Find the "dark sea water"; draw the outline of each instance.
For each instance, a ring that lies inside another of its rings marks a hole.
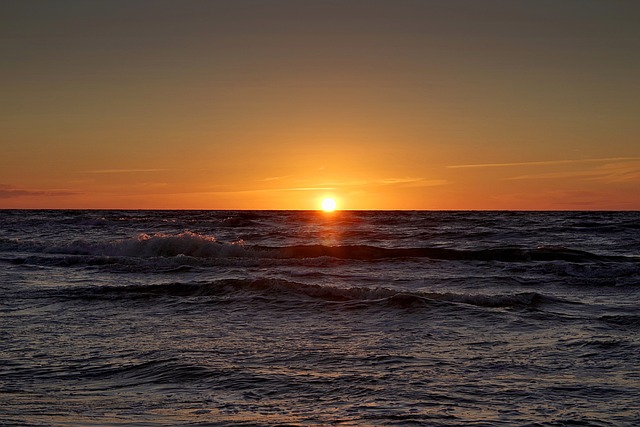
[[[15,426],[326,426],[640,426],[640,212],[390,212],[174,211],[0,211],[0,425]]]

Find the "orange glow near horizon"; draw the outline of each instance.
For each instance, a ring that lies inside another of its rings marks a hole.
[[[250,209],[318,210],[324,197],[334,196],[342,210],[640,210],[640,90],[637,82],[640,66],[632,40],[640,40],[640,26],[634,24],[635,3],[602,2],[592,8],[579,8],[560,2],[517,1],[508,9],[492,3],[479,8],[475,0],[455,2],[408,2],[399,7],[393,2],[373,0],[339,3],[318,1],[301,7],[296,1],[164,3],[158,7],[149,0],[124,3],[113,9],[101,4],[59,0],[46,7],[34,8],[27,2],[9,2],[0,15],[7,50],[0,75],[2,139],[0,143],[0,209]],[[543,35],[539,30],[542,16],[552,16]]]

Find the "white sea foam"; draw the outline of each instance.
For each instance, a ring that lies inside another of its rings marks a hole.
[[[165,257],[186,256],[206,258],[227,257],[239,257],[246,256],[247,252],[242,241],[230,242],[231,243],[220,242],[213,236],[202,235],[188,231],[183,233],[173,234],[163,233],[149,234],[143,233],[134,238],[124,239],[112,242],[95,242],[84,240],[77,240],[65,245],[44,248],[44,252],[80,255],[106,256],[145,257]]]

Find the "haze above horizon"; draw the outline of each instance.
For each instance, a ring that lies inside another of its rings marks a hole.
[[[0,208],[125,209],[319,209],[324,199],[338,200],[339,209],[530,210],[640,210],[640,3],[631,1],[557,0],[337,1],[252,0],[198,1],[137,0],[101,2],[81,0],[27,1],[0,3],[1,117]]]

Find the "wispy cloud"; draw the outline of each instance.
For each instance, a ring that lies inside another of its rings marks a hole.
[[[329,185],[336,188],[372,187],[390,186],[405,187],[423,187],[445,185],[449,183],[449,181],[441,179],[430,179],[411,177],[403,177],[399,178],[393,177],[385,178],[373,180],[365,180],[341,182],[326,183],[323,185]]]
[[[289,192],[298,191],[332,191],[337,189],[334,187],[291,187],[287,188],[249,188],[239,189],[223,188],[213,189],[209,191],[195,191],[190,193],[205,194],[233,194],[264,193]]]
[[[0,184],[0,199],[16,198],[17,197],[41,196],[49,197],[66,196],[79,194],[78,192],[67,190],[49,190],[27,189],[20,188],[8,185],[4,185]]]
[[[403,178],[387,178],[378,180],[377,182],[381,184],[391,184],[389,185],[397,184],[401,184],[419,182],[423,180],[423,178],[417,178],[405,177]]]
[[[624,161],[617,161],[600,165],[586,169],[573,171],[562,171],[528,174],[516,176],[506,179],[511,180],[544,179],[577,179],[601,181],[608,183],[616,183],[640,181],[640,160],[626,160]]]
[[[636,161],[624,162],[619,163],[602,165],[599,169],[604,174],[604,178],[611,182],[625,182],[640,181],[640,160]]]
[[[588,163],[599,163],[617,161],[615,162],[624,161],[631,161],[640,160],[640,157],[615,157],[611,158],[600,158],[578,159],[555,160],[543,161],[516,162],[504,163],[488,163],[474,164],[452,165],[447,166],[447,168],[481,168],[502,167],[525,166],[535,166],[558,165],[565,164]]]
[[[168,171],[168,169],[101,169],[97,170],[80,171],[80,173],[93,174],[117,174],[138,173],[161,172]]]
[[[598,172],[591,170],[584,170],[580,171],[570,171],[550,172],[530,174],[520,175],[504,179],[509,180],[517,180],[540,179],[559,179],[582,178],[591,178],[597,176],[601,176],[602,174]]]
[[[263,182],[274,181],[282,179],[288,178],[292,175],[284,175],[286,176],[281,176],[269,177],[257,180],[257,182]]]
[[[208,193],[214,194],[215,193],[223,194],[228,193],[261,193],[319,191],[339,191],[344,190],[351,191],[364,190],[368,188],[392,187],[425,187],[445,185],[450,182],[442,179],[430,179],[407,177],[401,178],[387,178],[372,180],[331,181],[312,183],[298,181],[298,185],[294,185],[286,187],[264,188],[257,188],[250,186],[243,188],[230,188],[226,186],[213,187]],[[284,177],[275,177],[272,179],[262,179],[257,182],[267,182],[274,181],[281,178],[288,178],[289,176]]]
[[[265,191],[331,191],[337,189],[334,187],[294,187],[290,188],[287,188],[271,189]]]
[[[407,177],[403,178],[388,178],[375,181],[379,184],[384,185],[392,185],[406,187],[424,187],[437,186],[449,184],[449,181],[442,179],[432,179],[418,178]]]

